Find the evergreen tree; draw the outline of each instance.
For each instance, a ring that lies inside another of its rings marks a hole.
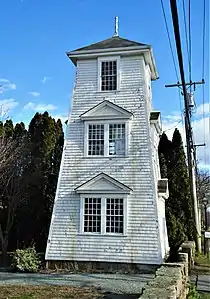
[[[46,247],[46,242],[48,234],[51,215],[55,193],[59,169],[58,166],[60,163],[63,141],[63,134],[61,122],[57,122],[46,112],[42,114],[36,113],[29,125],[28,135],[29,149],[29,161],[25,176],[27,179],[27,204],[24,208],[24,214],[27,214],[27,220],[25,219],[28,228],[24,235],[22,228],[23,239],[28,246],[32,242],[36,243],[36,246],[39,251],[44,251]]]
[[[14,129],[13,122],[10,118],[10,120],[6,120],[6,122],[4,124],[4,133],[5,137],[12,137],[13,135]]]
[[[2,121],[0,121],[0,136],[4,135],[3,134],[4,126]]]
[[[160,153],[159,159],[160,167],[161,177],[163,178],[167,178],[168,174],[167,176],[167,167],[165,158],[163,153]]]
[[[164,177],[167,175],[169,187],[169,198],[165,201],[166,213],[166,219],[168,232],[169,242],[170,247],[172,256],[176,253],[178,249],[182,242],[186,239],[192,239],[192,218],[190,202],[189,191],[189,180],[187,170],[183,145],[182,141],[181,136],[177,128],[174,133],[172,142],[168,139],[165,133],[161,136],[159,146],[159,156],[161,171],[161,176]]]
[[[181,135],[178,129],[175,129],[173,136],[172,143],[173,150],[174,156],[174,160],[173,165],[175,174],[176,184],[173,189],[173,196],[178,199],[178,203],[180,212],[180,217],[184,226],[184,230],[185,234],[189,240],[193,239],[194,226],[193,215],[193,205],[191,197],[190,189],[190,185],[187,166],[186,162],[186,158],[185,154],[182,140]]]

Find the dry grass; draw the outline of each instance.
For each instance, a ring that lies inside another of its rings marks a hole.
[[[46,298],[55,299],[91,299],[95,299],[102,298],[102,294],[97,291],[93,289],[87,288],[78,288],[62,286],[13,286],[10,285],[6,286],[1,286],[0,289],[0,299],[11,299],[9,298],[18,299],[48,299]]]

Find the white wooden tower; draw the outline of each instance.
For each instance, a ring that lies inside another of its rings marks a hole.
[[[77,69],[69,117],[52,217],[45,257],[47,261],[63,261],[99,264],[107,263],[147,265],[158,265],[162,263],[169,250],[165,218],[165,200],[168,196],[168,186],[166,178],[161,180],[158,156],[158,144],[161,131],[160,113],[152,110],[152,102],[151,81],[157,79],[158,75],[151,46],[119,37],[117,20],[114,36],[103,41],[66,53]]]

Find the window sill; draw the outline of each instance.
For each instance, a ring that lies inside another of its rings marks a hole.
[[[96,91],[96,93],[101,94],[102,93],[106,93],[104,94],[109,93],[118,93],[122,90],[117,89],[119,90],[114,90],[100,91],[101,90]]]
[[[110,160],[118,158],[124,158],[122,159],[127,158],[128,158],[127,154],[126,156],[84,156],[81,158],[88,159],[102,159],[102,158],[106,159],[110,159]]]
[[[102,237],[112,237],[123,238],[127,238],[127,235],[123,234],[108,234],[92,233],[77,233],[77,236],[87,236],[94,237],[92,236],[97,237],[95,236]]]

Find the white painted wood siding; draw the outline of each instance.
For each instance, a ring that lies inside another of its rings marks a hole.
[[[164,259],[167,255],[170,249],[169,247],[167,231],[165,213],[165,202],[164,198],[160,197],[158,199],[158,213],[159,229],[161,245],[161,250],[162,258]]]
[[[68,121],[68,125],[56,195],[46,254],[46,260],[102,261],[150,264],[160,264],[162,260],[157,210],[157,197],[155,177],[153,169],[151,137],[148,106],[146,97],[145,80],[145,67],[143,57],[121,57],[120,68],[120,91],[114,92],[98,92],[97,72],[98,68],[96,59],[78,61],[73,98],[71,114]],[[122,236],[79,235],[80,215],[80,196],[73,190],[78,186],[101,172],[104,172],[133,189],[132,194],[127,197],[128,208],[127,213],[127,236]],[[128,157],[118,158],[106,158],[84,157],[84,125],[79,116],[86,111],[104,100],[108,100],[126,109],[134,114],[130,129]]]

